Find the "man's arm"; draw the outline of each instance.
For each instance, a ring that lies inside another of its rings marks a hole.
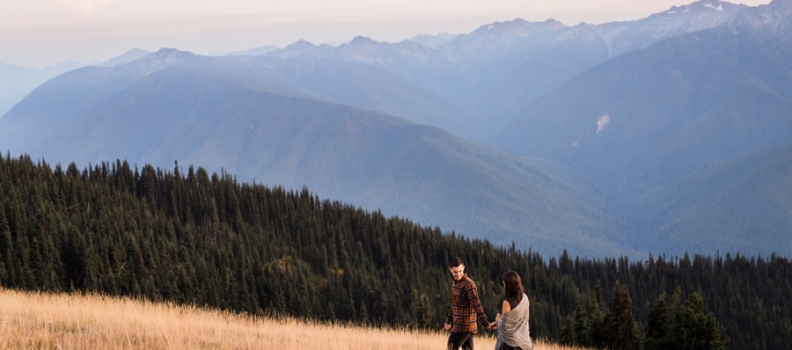
[[[470,303],[474,308],[480,321],[487,327],[491,326],[481,304],[475,284],[470,284],[470,287],[468,291],[468,298]]]
[[[452,296],[450,299],[450,303],[449,308],[444,326],[445,331],[446,330],[450,330],[452,328],[453,324],[453,313],[454,305],[453,290],[453,286],[452,288]]]

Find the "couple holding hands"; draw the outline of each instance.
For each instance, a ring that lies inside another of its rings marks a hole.
[[[477,331],[477,320],[481,320],[489,330],[498,329],[498,339],[494,350],[533,350],[533,345],[529,335],[529,302],[523,288],[520,276],[514,271],[508,271],[503,275],[502,280],[505,291],[505,299],[502,305],[502,312],[496,316],[495,322],[489,323],[481,305],[475,283],[464,273],[465,266],[461,258],[456,257],[450,260],[450,271],[454,280],[451,307],[447,316],[444,328],[450,332],[447,346],[447,350],[456,350],[461,348],[465,350],[473,350],[473,336]]]

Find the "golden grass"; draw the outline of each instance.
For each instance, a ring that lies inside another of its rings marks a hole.
[[[0,348],[7,349],[263,349],[341,349],[348,350],[401,349],[444,349],[448,335],[442,333],[370,328],[299,321],[292,318],[259,318],[203,308],[177,306],[167,303],[154,303],[122,298],[92,295],[76,295],[20,292],[0,289]],[[492,337],[477,336],[476,349],[493,349],[495,341]],[[572,349],[555,345],[538,343],[536,350],[565,350]]]

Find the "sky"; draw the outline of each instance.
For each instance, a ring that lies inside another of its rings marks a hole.
[[[678,6],[689,4],[692,0],[391,0],[129,0],[0,0],[0,63],[37,68],[70,60],[84,63],[104,61],[134,48],[155,51],[163,47],[174,48],[199,54],[207,54],[219,51],[239,51],[270,45],[282,47],[301,39],[317,44],[347,42],[359,34],[378,41],[397,42],[420,34],[469,33],[482,25],[519,18],[530,21],[542,21],[552,18],[571,26],[582,22],[595,24],[616,21],[636,20]],[[766,4],[771,0],[738,0],[732,2],[755,6]]]

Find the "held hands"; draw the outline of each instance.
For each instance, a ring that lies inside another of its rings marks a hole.
[[[487,326],[487,330],[491,330],[490,331],[497,329],[497,322],[501,319],[501,315],[499,312],[496,316],[495,321],[488,324],[490,325]]]
[[[497,329],[497,323],[501,318],[501,314],[499,313],[496,315],[495,322],[492,322],[487,325],[486,329],[491,331]]]

